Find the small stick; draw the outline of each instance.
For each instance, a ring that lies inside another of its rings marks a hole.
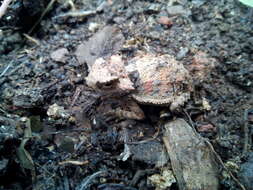
[[[105,171],[99,171],[87,177],[82,181],[80,186],[75,188],[75,190],[84,190],[88,189],[88,185],[93,182],[91,181],[93,180],[101,174],[103,174],[107,172]]]
[[[87,10],[80,10],[78,11],[72,11],[65,13],[62,14],[54,17],[54,19],[60,18],[73,17],[84,17],[89,16],[96,13],[96,11],[90,10],[85,11]]]
[[[0,75],[0,77],[4,76],[6,72],[7,72],[11,65],[12,65],[13,61],[11,61],[8,65],[3,71]]]
[[[78,87],[77,87],[74,93],[72,102],[71,103],[71,107],[73,107],[79,97],[80,94],[82,90],[82,88]]]
[[[24,38],[26,38],[30,41],[34,43],[38,46],[40,45],[40,42],[34,38],[24,33],[23,35],[26,37]]]
[[[234,176],[230,170],[226,167],[218,153],[216,152],[212,145],[207,139],[203,138],[200,136],[208,146],[213,153],[217,159],[217,160],[221,165],[227,172],[231,177],[237,184],[242,190],[246,190],[246,189],[242,183]],[[187,112],[188,111],[183,110],[190,121],[190,124],[194,130],[194,132],[198,134],[194,127],[193,121],[192,120],[190,116]],[[163,138],[163,139],[165,146],[167,149],[167,151],[169,147],[169,143],[167,139],[167,138]],[[245,113],[246,116],[246,113],[248,117],[248,110],[246,110]],[[248,138],[246,138],[247,142],[248,142]],[[247,147],[248,145],[248,143],[246,143]],[[245,132],[245,129],[244,130]]]
[[[12,0],[4,0],[2,3],[1,7],[0,8],[0,20],[1,18],[5,13],[8,7]]]
[[[244,116],[244,124],[243,128],[244,136],[244,142],[242,156],[245,156],[247,154],[249,147],[249,135],[248,120],[248,112],[250,111],[246,110],[245,109]]]
[[[242,190],[246,190],[246,189],[242,183],[234,176],[230,170],[226,167],[221,158],[218,154],[214,149],[211,143],[207,140],[203,138],[205,142],[209,147],[214,154],[218,161],[226,171],[237,184]]]

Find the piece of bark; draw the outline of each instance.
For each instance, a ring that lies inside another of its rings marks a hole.
[[[187,122],[182,119],[176,119],[175,121],[169,122],[165,124],[165,131],[163,139],[171,161],[172,168],[177,180],[178,185],[180,190],[217,190],[219,185],[218,176],[218,164],[216,163],[215,156],[212,151],[206,143],[204,139],[195,132]]]
[[[119,50],[122,46],[125,40],[125,39],[119,28],[118,28],[114,26],[105,26],[104,28],[96,33],[87,41],[79,45],[76,50],[75,54],[80,64],[81,64],[87,63],[89,70],[91,67],[96,59],[101,57],[105,58],[110,56]]]

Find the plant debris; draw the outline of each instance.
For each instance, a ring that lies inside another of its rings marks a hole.
[[[253,43],[252,22],[248,8],[237,1],[171,0],[148,1],[118,0],[85,1],[81,0],[49,0],[33,1],[21,0],[10,3],[0,22],[0,189],[11,190],[49,189],[126,190],[182,189],[186,187],[198,189],[201,184],[205,187],[210,185],[210,189],[250,189],[252,141],[253,76],[252,57]]]

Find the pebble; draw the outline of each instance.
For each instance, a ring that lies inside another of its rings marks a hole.
[[[113,21],[118,24],[124,23],[125,22],[125,18],[123,17],[117,17],[113,18]]]
[[[153,13],[158,13],[161,9],[161,4],[156,4],[154,3],[150,5],[147,9],[148,12]]]
[[[180,5],[176,5],[174,6],[168,6],[167,9],[167,13],[171,16],[184,15],[188,15],[189,13],[190,12],[185,9],[184,8],[184,7]]]
[[[63,106],[59,106],[56,104],[54,104],[50,106],[49,107],[47,111],[47,115],[50,117],[55,118],[69,118],[69,113],[65,110]]]
[[[197,127],[198,132],[207,132],[205,133],[210,132],[216,132],[217,130],[215,126],[211,124],[204,124]]]
[[[188,53],[189,51],[190,50],[186,47],[182,48],[184,47],[180,48],[180,50],[177,55],[176,58],[179,60],[183,59]]]
[[[172,26],[173,24],[172,20],[167,17],[168,16],[162,16],[158,18],[157,22],[162,25],[164,25],[168,27]]]
[[[88,29],[92,32],[98,31],[96,30],[98,29],[100,25],[97,23],[93,22],[92,21],[89,25]]]
[[[99,12],[101,12],[108,8],[110,6],[108,1],[104,1],[97,7],[96,11]]]
[[[203,5],[206,1],[207,0],[193,0],[192,2],[195,6],[199,7]]]
[[[156,40],[160,39],[160,32],[159,32],[155,30],[151,31],[150,31],[148,35],[148,37],[152,38],[153,39],[158,39]]]
[[[149,181],[154,185],[155,185],[156,189],[163,190],[170,189],[171,185],[174,183],[176,183],[176,180],[174,176],[172,171],[171,170],[167,168],[163,168],[163,170],[161,174],[155,174],[149,177],[148,178]]]
[[[51,53],[50,57],[52,57],[50,58],[57,62],[65,63],[67,59],[67,55],[69,54],[68,50],[65,48],[62,48],[58,49]]]

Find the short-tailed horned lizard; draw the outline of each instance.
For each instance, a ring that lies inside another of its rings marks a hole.
[[[106,60],[102,58],[97,59],[90,69],[89,75],[86,78],[86,82],[88,86],[101,91],[112,91],[116,90],[124,92],[134,91],[134,86],[130,79],[126,70],[123,62],[121,56],[117,55],[113,55],[113,56]]]
[[[190,97],[190,93],[192,90],[192,84],[190,75],[187,69],[184,68],[183,64],[175,60],[174,57],[167,55],[161,55],[145,54],[139,55],[128,61],[126,65],[124,63],[120,55],[111,56],[109,59],[105,60],[101,58],[97,59],[90,69],[90,73],[86,78],[87,85],[93,88],[101,91],[109,89],[109,90],[116,89],[121,92],[125,92],[140,104],[146,104],[162,106],[170,106],[170,110],[172,111],[183,105]]]
[[[129,72],[137,71],[138,75],[135,83],[136,87],[136,91],[132,95],[135,100],[140,103],[154,105],[169,106],[172,111],[181,106],[190,98],[190,93],[192,90],[192,84],[190,75],[187,69],[184,68],[183,64],[175,60],[174,57],[167,55],[158,56],[150,54],[143,54],[136,57],[129,61],[125,69]]]

